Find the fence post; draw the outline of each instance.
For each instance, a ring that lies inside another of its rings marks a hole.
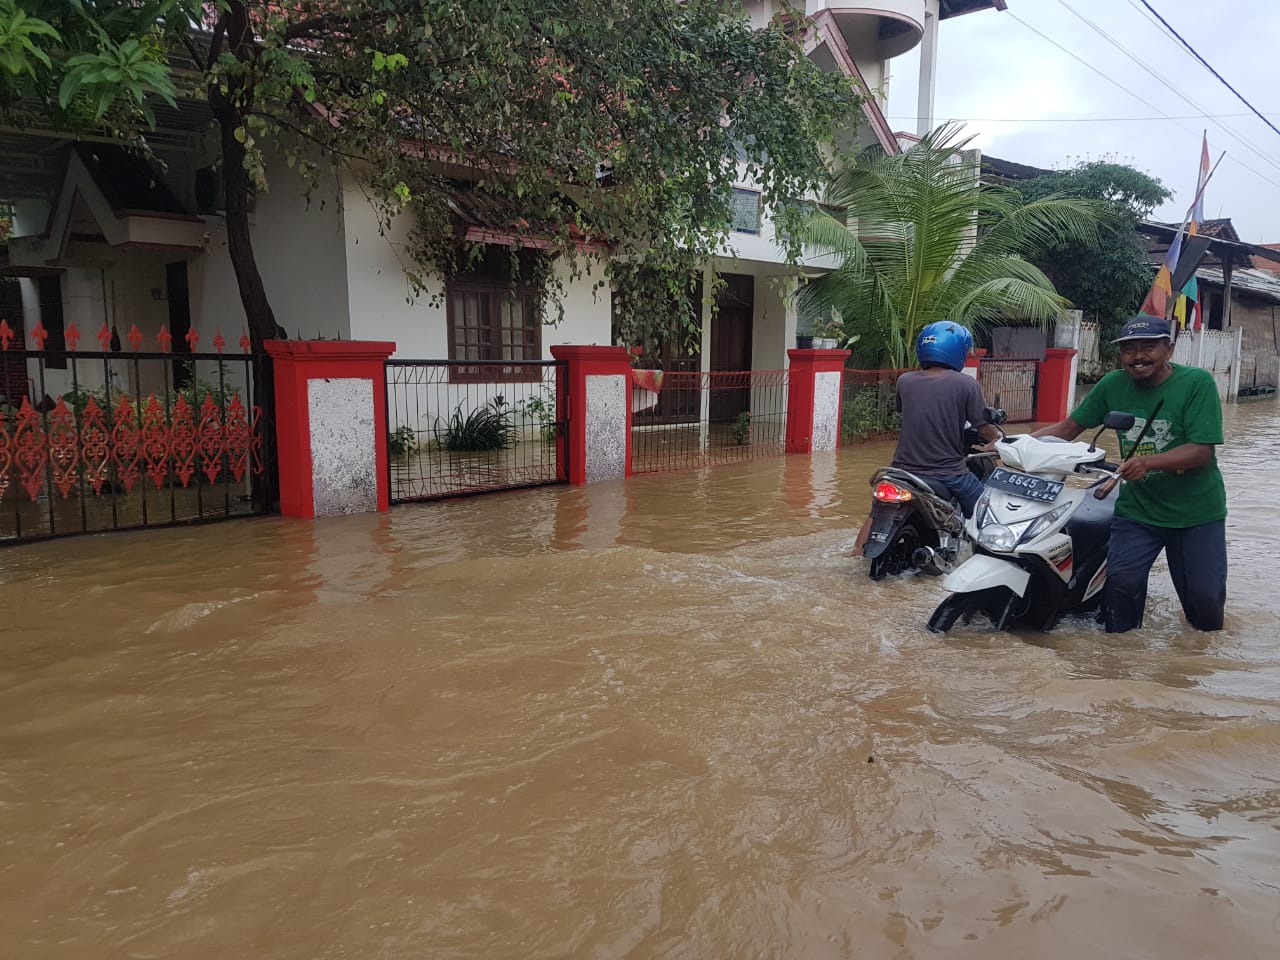
[[[394,342],[327,341],[267,341],[264,346],[274,361],[281,514],[304,518],[388,510],[390,497],[388,467],[385,362],[395,348]]]
[[[839,442],[843,395],[844,364],[852,352],[845,350],[815,349],[789,349],[788,399],[785,449],[786,453],[805,453],[836,450]]]
[[[971,351],[965,358],[965,364],[963,372],[967,375],[980,380],[980,369],[981,361],[985,358],[988,351],[984,348],[979,348]]]
[[[566,363],[566,369],[557,379],[557,420],[565,423],[566,436],[559,443],[560,464],[570,484],[579,485],[605,480],[622,478],[631,474],[631,363],[627,351],[621,347],[554,345],[549,349],[555,359]]]
[[[1040,364],[1037,393],[1035,404],[1035,419],[1041,422],[1057,422],[1065,419],[1070,411],[1069,401],[1073,392],[1076,349],[1047,348],[1045,358]]]
[[[1068,410],[1074,409],[1079,374],[1083,313],[1079,310],[1068,310],[1063,313],[1055,327],[1053,347],[1071,349],[1075,351],[1075,355],[1072,359],[1069,375],[1067,399],[1066,406]]]
[[[1241,360],[1243,327],[1236,327],[1234,339],[1228,401],[1238,401],[1241,375]]]

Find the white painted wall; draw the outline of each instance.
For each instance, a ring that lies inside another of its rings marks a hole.
[[[268,164],[269,192],[258,194],[250,221],[255,255],[276,320],[292,338],[349,338],[351,325],[348,310],[346,251],[341,195],[335,182],[316,191],[308,203],[300,177],[274,156]],[[205,255],[194,258],[189,269],[193,326],[209,340],[219,328],[229,343],[237,341],[247,325],[228,251],[224,217],[207,217],[208,235]]]
[[[351,325],[349,334],[353,339],[390,340],[397,343],[396,359],[448,359],[447,316],[438,279],[431,279],[427,290],[415,295],[403,271],[413,264],[407,241],[411,218],[405,216],[393,223],[385,236],[380,233],[378,218],[357,187],[347,183],[344,223]],[[542,333],[542,359],[551,359],[550,346],[560,344],[609,344],[611,340],[611,302],[609,288],[592,289],[603,276],[603,264],[595,261],[584,275],[572,281],[563,260],[557,262],[557,276],[563,280],[564,319],[554,326],[545,324]],[[557,308],[549,301],[543,312],[549,321],[557,318]]]

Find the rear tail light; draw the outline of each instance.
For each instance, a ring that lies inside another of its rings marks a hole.
[[[873,490],[873,498],[881,502],[898,503],[913,500],[912,492],[889,481],[880,481]]]

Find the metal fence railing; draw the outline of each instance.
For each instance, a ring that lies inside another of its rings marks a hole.
[[[213,338],[211,352],[194,352],[200,338],[192,329],[180,343],[163,327],[147,338],[133,325],[123,338],[105,324],[96,334],[101,350],[79,350],[82,335],[74,323],[58,333],[56,348],[41,324],[28,334],[37,349],[27,349],[23,332],[0,319],[0,544],[57,536],[217,520],[266,512],[272,508],[274,476],[274,430],[259,393],[262,378],[254,375],[267,360],[251,354],[248,337],[227,353],[220,333]],[[147,339],[155,339],[157,350],[142,350]]]
[[[728,372],[670,371],[664,375],[658,400],[652,408],[632,413],[632,473],[693,469],[785,453],[788,375],[786,370]]]
[[[1040,362],[1034,359],[984,359],[979,363],[978,378],[987,404],[1005,410],[1008,422],[1029,422],[1035,419],[1036,395]]]
[[[840,444],[845,445],[897,435],[901,425],[901,416],[897,409],[896,380],[906,370],[867,370],[845,369],[842,403]]]
[[[563,479],[557,451],[565,445],[563,425],[557,418],[557,377],[564,365],[557,361],[512,363],[497,361],[478,362],[390,360],[386,365],[388,444],[391,503],[432,499],[555,483]]]

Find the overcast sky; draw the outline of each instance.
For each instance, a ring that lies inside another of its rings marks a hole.
[[[1206,192],[1206,216],[1231,218],[1243,239],[1252,242],[1280,242],[1280,137],[1159,26],[1138,0],[1008,0],[1008,11],[964,15],[940,25],[935,118],[964,120],[984,153],[1032,166],[1062,168],[1082,159],[1114,158],[1158,177],[1176,197],[1155,214],[1159,220],[1180,221],[1194,194],[1202,131],[1207,129],[1212,162],[1227,151]],[[1151,6],[1263,115],[1280,128],[1280,0],[1148,0]],[[916,132],[918,53],[894,59],[886,112],[894,129]],[[1126,49],[1132,57],[1105,39],[1104,34]],[[1071,11],[1095,23],[1097,31]]]

